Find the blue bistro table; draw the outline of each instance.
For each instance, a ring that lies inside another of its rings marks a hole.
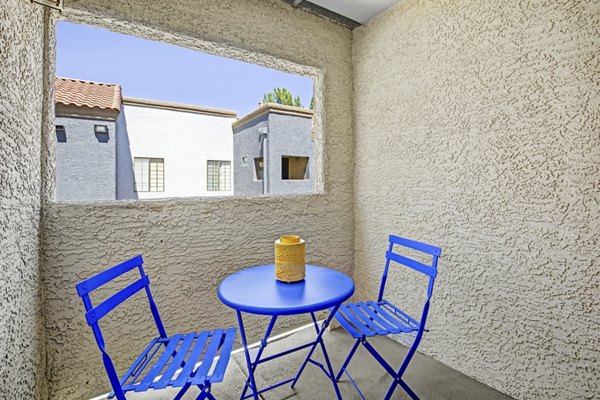
[[[306,265],[306,279],[296,283],[283,283],[275,279],[274,265],[263,265],[242,270],[227,277],[219,286],[218,295],[223,303],[236,310],[242,342],[244,347],[249,376],[240,399],[253,398],[257,400],[259,394],[291,382],[292,389],[308,362],[319,366],[332,382],[338,399],[341,397],[335,377],[322,337],[323,333],[341,304],[352,296],[355,288],[352,280],[343,273],[319,266]],[[276,321],[279,316],[303,314],[311,314],[316,331],[316,340],[271,356],[260,359]],[[255,381],[254,375],[257,365],[306,348],[310,349],[296,376],[265,388],[258,390]],[[271,316],[271,320],[253,362],[250,357],[242,319],[242,312]],[[326,367],[311,358],[318,344],[320,346],[326,363]],[[315,316],[315,312],[331,308],[331,312],[320,327]],[[253,392],[246,395],[248,388]]]

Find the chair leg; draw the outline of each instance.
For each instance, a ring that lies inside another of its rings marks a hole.
[[[419,400],[419,398],[409,386],[402,380],[402,376],[403,376],[409,364],[413,357],[420,342],[422,332],[419,332],[415,341],[409,350],[401,366],[395,374],[391,374],[394,379],[385,397],[385,400],[390,399],[397,386],[400,385],[407,393],[414,400]]]
[[[172,400],[180,400],[187,391],[191,386],[192,385],[188,383],[183,386],[177,394],[175,398]]]
[[[346,359],[342,365],[336,377],[334,378],[338,381],[339,381],[351,360],[358,347],[360,343],[360,339],[357,339],[355,343],[349,353]]]
[[[212,395],[210,385],[208,384],[205,386],[200,385],[198,386],[201,391],[200,395],[195,399],[198,400],[202,400],[206,399],[211,400],[216,400],[216,398]]]
[[[363,345],[372,355],[383,368],[387,371],[390,376],[394,378],[394,377],[401,376],[401,374],[396,372],[387,362],[377,351],[366,339],[362,340]]]
[[[385,360],[368,341],[364,340],[363,344],[365,347],[388,373],[393,379],[392,383],[389,388],[384,398],[385,400],[389,400],[396,389],[397,385],[401,386],[413,400],[419,400],[419,398],[406,383],[401,379],[414,353],[416,346],[411,347],[399,370],[395,372],[392,368]]]
[[[401,379],[400,379],[399,383],[402,388],[408,393],[413,400],[419,400],[419,397],[414,392],[406,383],[406,382]]]
[[[413,390],[409,387],[405,381],[403,381],[400,377],[396,377],[393,381],[388,390],[384,398],[385,400],[389,400],[393,394],[396,389],[399,384],[405,392],[414,400],[420,400],[419,398]]]

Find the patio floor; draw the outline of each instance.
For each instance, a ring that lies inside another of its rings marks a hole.
[[[424,355],[417,353],[407,371],[405,380],[421,399],[444,399],[469,400],[473,399],[500,400],[510,400],[511,398],[448,367]],[[299,399],[335,399],[335,394],[331,384],[321,370],[310,363],[306,368],[294,390],[286,385],[263,394],[260,398],[266,400]],[[361,345],[348,369],[368,400],[382,399],[389,386],[391,379],[366,351]],[[308,351],[304,350],[260,365],[256,372],[257,385],[261,388],[288,378],[293,377]],[[218,400],[238,399],[247,376],[244,353],[238,352],[232,356],[224,382],[213,387],[213,393]],[[353,343],[352,338],[341,329],[327,332],[324,336],[328,352],[336,372]],[[378,337],[370,341],[394,368],[399,366],[407,350],[406,347],[388,338]],[[305,329],[292,335],[270,343],[263,354],[267,355],[287,349],[314,339],[314,329]],[[172,389],[142,394],[128,394],[128,399],[137,400],[171,400],[177,391]],[[361,399],[346,376],[338,383],[344,399]],[[193,388],[182,399],[187,400],[195,399],[199,393],[197,388]],[[408,395],[398,388],[393,399],[409,399]],[[321,357],[319,349],[315,358]]]

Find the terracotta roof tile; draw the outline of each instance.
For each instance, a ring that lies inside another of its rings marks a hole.
[[[55,97],[55,102],[67,105],[104,109],[120,110],[122,101],[121,86],[117,84],[110,84],[59,77],[55,77],[55,84],[56,88]]]

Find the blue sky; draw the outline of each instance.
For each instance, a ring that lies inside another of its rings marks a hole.
[[[308,107],[312,94],[312,78],[295,75],[243,62],[216,56],[172,45],[121,34],[102,29],[65,22],[59,22],[57,28],[57,76],[112,83],[122,84],[124,96],[136,97],[235,110],[240,117],[256,108],[264,93],[276,87],[285,87],[295,95],[299,95],[304,106]]]

